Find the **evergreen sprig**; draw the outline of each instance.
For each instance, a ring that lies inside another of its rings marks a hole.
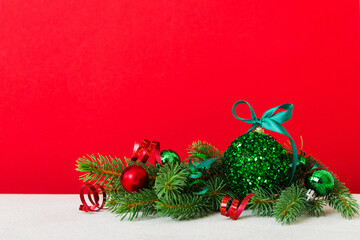
[[[192,184],[189,177],[191,171],[188,163],[183,162],[158,165],[157,167],[139,162],[134,162],[127,158],[123,160],[115,157],[99,155],[88,155],[78,159],[76,163],[76,170],[85,173],[79,178],[85,182],[104,185],[109,198],[106,204],[110,211],[121,217],[122,220],[126,218],[132,220],[150,215],[157,214],[180,220],[185,220],[205,216],[212,211],[219,211],[222,200],[225,195],[230,195],[233,199],[237,196],[229,189],[224,177],[222,159],[215,161],[209,169],[200,169],[202,175],[199,182]],[[256,189],[252,191],[254,195],[247,206],[255,216],[272,216],[279,222],[283,224],[291,224],[304,213],[317,217],[325,215],[323,208],[327,203],[340,213],[342,217],[350,219],[359,213],[359,205],[342,182],[339,182],[338,177],[329,171],[326,166],[311,156],[307,156],[301,149],[299,156],[302,162],[297,169],[291,186],[281,190]],[[308,175],[314,168],[327,170],[333,175],[335,184],[330,194],[307,201],[305,196],[306,192],[305,181]],[[133,165],[143,166],[151,178],[148,188],[135,193],[128,193],[121,187],[120,176],[126,168]],[[189,148],[189,159],[199,162],[209,158],[221,158],[222,154],[219,150],[207,142],[195,141]],[[193,193],[203,190],[203,182],[209,188],[205,194],[197,195]],[[288,150],[290,159],[292,150]]]
[[[222,154],[219,149],[218,149],[209,143],[205,141],[194,141],[189,147],[187,150],[189,155],[187,158],[188,159],[193,159],[198,162],[208,158],[213,158],[222,157]]]
[[[304,182],[306,176],[313,168],[326,170],[329,171],[327,167],[318,160],[312,156],[310,155],[306,155],[306,153],[301,149],[299,155],[298,153],[298,157],[301,161],[301,162],[297,167],[293,178],[292,183]],[[288,156],[290,162],[292,162],[293,157],[293,153],[291,148],[287,147],[286,152]]]
[[[333,174],[334,178],[334,186],[330,194],[325,197],[326,201],[328,202],[329,206],[333,207],[336,211],[340,213],[341,216],[347,219],[352,219],[354,216],[359,214],[359,205],[356,200],[351,194],[349,190],[345,185],[345,184],[339,181],[337,176]]]
[[[191,194],[183,194],[178,196],[175,198],[169,198],[161,200],[156,202],[156,209],[158,210],[158,214],[163,216],[167,216],[174,219],[182,220],[186,220],[205,216],[212,211],[210,205],[209,198],[205,196],[199,196]]]
[[[226,194],[233,198],[236,198],[236,196],[228,187],[226,183],[223,178],[217,177],[213,177],[207,182],[208,190],[206,194],[209,198],[209,202],[213,211],[219,211],[222,200]]]
[[[121,159],[116,157],[106,156],[99,154],[97,158],[95,155],[88,155],[78,159],[76,162],[76,170],[81,172],[85,172],[85,174],[81,175],[80,178],[83,182],[91,182],[94,184],[98,183],[107,187],[111,189],[117,189],[121,188],[120,177],[123,171],[127,166],[136,165],[144,167],[147,172],[148,172],[150,180],[155,180],[158,169],[150,164],[144,164],[141,162],[135,162],[125,157],[125,164]]]
[[[178,195],[180,195],[187,184],[187,180],[189,173],[188,169],[182,167],[182,164],[178,163],[169,163],[161,166],[156,179],[154,189],[158,197],[161,198],[170,199],[168,198],[176,199]]]
[[[107,185],[111,183],[114,188],[118,188],[121,184],[120,183],[120,178],[121,174],[125,167],[125,166],[121,159],[114,157],[109,156],[105,156],[98,154],[98,158],[94,155],[88,155],[78,159],[76,166],[77,166],[76,170],[82,172],[87,172],[79,178],[84,182],[91,182],[95,184],[101,181],[100,185]]]
[[[326,206],[326,201],[322,198],[318,198],[307,202],[306,208],[306,212],[311,216],[320,217],[320,216],[324,216],[325,214],[323,207]]]
[[[284,224],[290,224],[295,221],[299,217],[300,217],[305,210],[306,210],[306,206],[307,202],[305,197],[306,189],[299,184],[293,184],[293,185],[281,191],[280,195],[279,200],[274,206],[274,211],[273,209],[274,216],[277,222]]]
[[[138,192],[130,194],[116,193],[111,194],[110,201],[108,201],[107,205],[110,211],[116,214],[121,217],[121,220],[125,219],[128,215],[128,220],[133,220],[139,217],[141,211],[141,217],[145,217],[156,213],[155,203],[158,199],[154,191],[150,189],[143,189]]]
[[[260,189],[254,189],[252,192],[254,195],[251,199],[248,205],[249,208],[255,216],[262,217],[268,217],[273,216],[273,209],[275,204],[279,201],[278,198],[278,191],[267,190],[259,188]]]

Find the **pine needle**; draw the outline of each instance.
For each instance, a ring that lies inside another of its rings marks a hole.
[[[209,198],[209,200],[212,210],[217,211],[219,211],[222,200],[226,194],[233,198],[236,198],[236,196],[228,187],[224,179],[223,179],[219,177],[215,177],[210,179],[207,183],[208,188],[209,188],[206,194]]]
[[[120,180],[120,177],[124,169],[128,166],[136,165],[144,167],[147,172],[148,172],[150,180],[150,186],[152,186],[156,177],[158,170],[159,169],[149,164],[144,164],[141,162],[135,162],[125,157],[125,164],[121,159],[116,157],[106,156],[98,154],[98,158],[94,155],[88,155],[78,159],[76,162],[76,170],[81,172],[85,172],[85,174],[81,175],[80,178],[83,182],[90,182],[93,184],[97,184],[104,185],[108,188],[115,190],[122,188]]]
[[[141,217],[145,217],[156,213],[155,203],[158,199],[154,191],[147,189],[143,189],[138,192],[130,194],[116,193],[112,194],[110,200],[106,205],[108,206],[110,211],[116,214],[121,217],[121,220],[124,220],[128,215],[128,220],[133,220],[139,217],[141,212]]]
[[[305,197],[306,189],[298,185],[295,184],[282,191],[280,195],[279,200],[274,206],[273,214],[277,222],[284,224],[290,224],[295,221],[299,218],[306,209],[306,199]]]
[[[187,179],[189,174],[189,170],[183,167],[178,163],[169,163],[161,166],[156,180],[154,188],[155,192],[159,198],[167,198],[165,199],[171,198],[176,199],[177,195],[181,194],[182,191],[187,184]]]
[[[179,195],[176,199],[164,199],[156,202],[156,209],[158,210],[158,214],[163,216],[167,216],[171,218],[181,220],[186,220],[206,216],[210,211],[211,213],[211,208],[208,200],[210,200],[205,196],[200,196],[189,194]]]
[[[349,189],[346,187],[344,183],[340,182],[339,182],[338,178],[335,174],[334,177],[334,186],[330,194],[325,198],[329,205],[334,208],[337,212],[339,212],[342,217],[348,219],[352,219],[354,216],[359,214],[359,205],[356,200],[350,193]]]
[[[326,202],[324,199],[320,198],[319,198],[308,202],[307,203],[306,208],[307,206],[306,212],[311,216],[320,217],[325,215],[323,208],[326,204]]]
[[[262,217],[268,217],[273,216],[273,210],[275,203],[279,202],[278,197],[278,193],[276,190],[275,192],[270,190],[263,189],[259,188],[261,189],[256,189],[251,192],[255,195],[251,198],[251,199],[248,205],[249,208],[255,216]]]
[[[215,158],[222,157],[222,153],[215,147],[209,143],[205,141],[194,141],[189,147],[187,150],[189,155],[187,158],[188,159],[193,159],[197,162],[199,162],[205,159],[210,158]]]

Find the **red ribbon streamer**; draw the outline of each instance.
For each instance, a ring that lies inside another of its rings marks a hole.
[[[79,210],[87,212],[96,211],[100,211],[98,210],[103,209],[106,201],[106,194],[104,189],[102,186],[98,185],[85,184],[81,186],[80,191],[80,197],[82,204],[81,206],[80,204]],[[87,195],[89,200],[92,205],[90,207],[87,203],[85,199],[85,189],[87,189]],[[101,206],[99,203],[100,198],[98,193],[102,193],[103,196]],[[100,189],[100,191],[97,190]]]
[[[238,208],[238,205],[240,201],[240,200],[236,198],[233,201],[228,211],[226,211],[228,202],[232,199],[231,198],[229,195],[225,195],[221,203],[221,205],[220,209],[221,215],[232,218],[233,220],[237,220],[238,219],[245,208],[249,201],[254,195],[253,193],[249,193],[243,200]]]
[[[105,208],[104,207],[106,200],[106,194],[105,190],[102,186],[98,185],[85,184],[81,186],[80,193],[80,197],[82,204],[79,208],[79,210],[87,212],[98,211]],[[139,158],[142,163],[146,163],[154,150],[155,152],[155,160],[160,164],[162,164],[160,154],[160,143],[156,141],[152,141],[145,139],[141,144],[135,142],[134,147],[134,151],[133,156],[131,160],[136,162]],[[92,205],[90,207],[87,203],[85,199],[85,190],[87,187],[87,193],[88,199]],[[102,203],[100,205],[99,200],[100,200],[99,193],[102,193],[103,197]],[[100,191],[97,190],[100,189]]]
[[[137,161],[139,158],[142,163],[146,163],[153,151],[155,151],[155,159],[159,164],[163,164],[162,163],[160,155],[160,143],[157,141],[152,141],[145,139],[144,139],[142,143],[139,146],[139,143],[135,142],[134,147],[134,151],[133,156],[131,160],[133,161]]]

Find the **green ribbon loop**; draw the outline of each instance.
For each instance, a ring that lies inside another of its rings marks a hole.
[[[197,192],[193,192],[193,194],[197,195],[201,195],[207,192],[209,188],[205,180],[199,178],[203,175],[200,169],[208,169],[210,168],[212,163],[222,158],[210,158],[203,161],[199,163],[194,163],[193,158],[190,158],[189,161],[189,165],[191,172],[189,175],[189,178],[196,179],[188,186],[190,187],[195,184],[199,184],[201,183],[205,185],[203,189],[201,191]]]
[[[293,109],[293,105],[290,103],[283,104],[272,108],[266,111],[260,119],[258,119],[253,109],[249,103],[245,101],[238,101],[233,105],[232,112],[234,117],[246,123],[252,124],[251,128],[245,133],[248,133],[253,130],[257,127],[261,127],[269,130],[275,132],[282,134],[286,136],[290,139],[292,149],[293,157],[291,175],[289,183],[291,182],[294,176],[297,166],[300,162],[298,158],[298,153],[296,145],[290,135],[286,130],[281,124],[291,119]],[[243,103],[247,104],[250,110],[252,119],[241,118],[236,114],[235,109],[238,105]],[[274,113],[279,109],[284,109],[285,111]]]

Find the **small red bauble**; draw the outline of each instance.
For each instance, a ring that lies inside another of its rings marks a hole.
[[[127,192],[131,193],[133,192],[137,192],[142,189],[148,186],[149,180],[149,176],[145,169],[144,168],[140,166],[135,165],[126,168],[121,175],[120,179],[123,187]]]

